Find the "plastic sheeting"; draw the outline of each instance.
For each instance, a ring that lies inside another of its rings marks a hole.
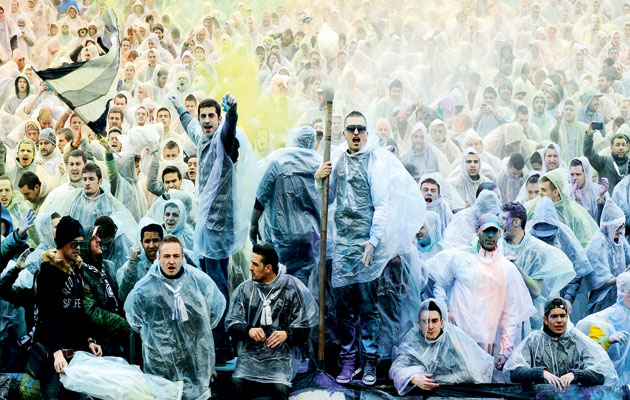
[[[591,241],[586,249],[587,255],[594,271],[588,276],[590,285],[593,290],[589,299],[588,312],[591,313],[599,311],[613,304],[616,298],[615,286],[601,288],[604,284],[626,270],[630,264],[630,245],[623,234],[619,235],[618,242],[614,240],[615,230],[625,225],[625,216],[623,212],[610,198],[605,204],[602,213],[600,230]]]
[[[437,383],[489,383],[492,377],[493,369],[493,357],[482,350],[473,339],[458,327],[448,322],[448,313],[445,302],[435,299],[427,299],[420,306],[419,319],[423,318],[424,311],[428,311],[430,302],[434,302],[440,309],[444,326],[440,335],[435,340],[428,339],[420,324],[416,324],[405,336],[397,350],[389,373],[399,394],[404,395],[415,387],[410,382],[415,375],[433,374],[432,379]]]
[[[519,245],[513,245],[503,241],[505,256],[517,266],[521,267],[530,278],[536,280],[542,280],[542,290],[540,295],[532,299],[538,312],[529,319],[531,329],[540,329],[543,325],[544,305],[547,299],[559,296],[559,292],[576,276],[571,261],[561,250],[549,245],[526,233]],[[524,331],[529,333],[529,328]]]
[[[215,361],[214,344],[212,329],[216,327],[225,309],[225,299],[213,281],[205,274],[196,268],[186,265],[183,275],[177,279],[166,279],[160,270],[161,267],[157,259],[149,271],[135,286],[128,296],[124,306],[128,322],[133,330],[139,332],[142,340],[144,368],[145,372],[171,380],[184,382],[183,400],[204,399],[210,396],[209,387],[210,379]],[[175,294],[166,286],[168,285],[178,291],[178,297],[184,304],[188,317],[186,321],[178,322],[174,320]]]
[[[330,203],[334,203],[333,213],[334,217],[328,220],[335,229],[335,246],[332,281],[333,287],[339,287],[355,283],[372,281],[380,276],[386,265],[393,257],[411,252],[417,254],[414,237],[423,224],[425,207],[419,188],[399,161],[388,151],[378,146],[378,137],[374,134],[370,134],[364,147],[357,153],[349,154],[347,142],[338,147],[332,157],[333,168],[330,183]],[[362,243],[368,241],[375,246],[372,262],[367,268],[362,264],[363,248]],[[413,262],[420,262],[412,258],[408,258]]]
[[[534,331],[521,342],[514,351],[504,367],[504,374],[508,377],[510,372],[519,367],[525,367],[529,368],[542,367],[559,378],[574,369],[589,370],[599,373],[605,377],[605,385],[614,385],[617,381],[618,377],[613,365],[605,351],[599,345],[568,322],[565,332],[559,337],[551,337],[542,330]]]
[[[225,323],[227,329],[236,324],[244,324],[248,326],[263,328],[268,337],[274,331],[299,328],[305,329],[313,328],[317,323],[317,305],[309,291],[299,279],[285,273],[280,272],[274,281],[266,284],[255,282],[250,279],[242,283],[232,294],[230,307]],[[301,359],[299,346],[285,342],[274,348],[269,347],[248,337],[246,341],[238,341],[238,357],[233,376],[263,383],[278,383],[290,386],[293,379],[296,375]],[[270,324],[261,324],[264,305],[263,297],[269,301],[271,319]]]
[[[172,382],[158,376],[143,374],[138,366],[128,364],[124,359],[116,357],[97,357],[85,352],[77,352],[64,370],[64,374],[59,375],[61,382],[66,389],[104,400],[177,400],[181,399],[183,388],[183,382]]]
[[[188,213],[182,201],[175,199],[170,199],[161,204],[159,214],[162,218],[160,219],[163,223],[167,234],[176,236],[181,242],[184,248],[191,250],[193,245],[194,237],[194,232],[192,227],[188,225]],[[167,220],[164,214],[165,210],[169,207],[176,207],[179,211],[179,218],[174,228],[169,231],[167,224]]]
[[[451,249],[439,253],[427,262],[428,273],[435,281],[434,293],[436,298],[447,302],[450,312],[454,317],[456,324],[475,340],[482,348],[490,353],[496,340],[498,329],[501,329],[501,353],[508,357],[513,347],[518,326],[536,312],[527,288],[520,274],[514,265],[505,258],[499,246],[492,254],[476,247],[471,249]]]
[[[562,169],[558,169],[545,173],[543,176],[548,178],[558,190],[561,201],[554,204],[560,221],[564,223],[571,228],[583,247],[586,247],[591,239],[598,230],[597,224],[590,215],[587,210],[570,198],[568,183],[568,176],[566,170]],[[525,204],[528,214],[528,218],[531,218],[543,196],[534,199]]]
[[[446,244],[452,247],[463,246],[470,246],[476,242],[476,233],[477,221],[482,214],[489,213],[497,216],[501,214],[501,203],[496,193],[488,190],[482,190],[474,204],[470,207],[463,210],[457,213],[446,228],[444,232],[444,240]]]

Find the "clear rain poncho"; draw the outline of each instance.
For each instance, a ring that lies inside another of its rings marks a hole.
[[[591,239],[598,230],[597,224],[590,215],[587,210],[570,198],[569,191],[567,170],[562,169],[556,169],[544,174],[543,177],[547,177],[554,186],[559,190],[560,201],[554,204],[559,220],[571,228],[571,229],[580,242],[583,247],[586,247]],[[535,211],[543,196],[540,196],[524,204],[527,210],[528,218],[531,218]]]
[[[457,213],[451,221],[444,231],[444,240],[447,245],[451,247],[466,246],[470,246],[476,242],[476,231],[477,221],[482,214],[489,213],[499,216],[501,212],[501,203],[496,193],[488,190],[482,190],[473,205]]]
[[[115,157],[116,166],[118,171],[118,177],[116,181],[116,188],[114,188],[115,198],[124,204],[131,213],[137,222],[145,215],[148,209],[148,204],[146,196],[138,180],[136,172],[134,157],[135,153],[120,153],[118,157]]]
[[[425,262],[441,251],[447,249],[446,243],[442,239],[442,223],[439,215],[432,211],[427,211],[425,215],[425,220],[424,225],[431,241],[427,246],[422,246],[418,245],[418,248],[421,259]]]
[[[262,178],[257,190],[256,198],[264,207],[264,240],[273,244],[279,256],[280,262],[286,265],[291,274],[306,282],[315,267],[319,250],[320,216],[321,212],[321,196],[315,185],[314,175],[322,161],[322,157],[314,150],[315,140],[315,131],[309,126],[308,128],[297,128],[290,131],[286,148],[278,149],[265,158]]]
[[[84,190],[81,188],[73,191],[54,201],[50,200],[49,207],[46,211],[56,211],[63,215],[71,215],[80,222],[83,227],[92,227],[97,218],[101,216],[110,216],[115,213],[121,213],[122,219],[124,223],[125,233],[130,237],[134,237],[137,229],[137,223],[133,216],[125,206],[110,193],[106,192],[101,187],[101,191],[96,198],[90,198],[85,194]]]
[[[253,182],[256,175],[256,161],[252,146],[246,136],[240,129],[236,127],[236,139],[239,145],[237,162],[233,163],[231,158],[226,154],[221,137],[222,128],[229,115],[225,115],[223,124],[211,137],[204,134],[197,120],[191,120],[185,129],[198,149],[198,156],[203,156],[198,161],[196,188],[197,205],[196,212],[197,222],[195,228],[194,252],[200,257],[206,257],[214,259],[224,259],[244,248],[247,237],[251,212],[255,199],[255,186]]]
[[[606,338],[615,333],[620,332],[630,332],[630,310],[624,300],[630,291],[630,273],[622,273],[617,280],[617,300],[615,304],[603,310],[588,316],[582,320],[577,324],[577,328],[592,339],[597,341],[602,338]],[[619,384],[624,385],[630,384],[630,341],[626,341],[610,345],[607,349],[608,354],[615,368],[619,377]]]
[[[227,330],[236,325],[244,325],[248,327],[261,327],[268,337],[273,331],[284,330],[291,334],[291,329],[309,329],[317,326],[317,305],[307,288],[296,278],[281,271],[273,281],[267,284],[255,282],[250,279],[242,283],[232,294],[230,308],[225,321]],[[290,386],[293,379],[296,375],[301,359],[299,347],[300,343],[291,344],[291,338],[275,348],[271,348],[248,337],[238,342],[238,357],[233,376],[263,383],[276,383]]]
[[[499,246],[494,252],[488,252],[479,247],[478,242],[472,247],[446,250],[431,258],[426,264],[430,277],[435,281],[434,296],[446,302],[458,326],[491,355],[498,353],[509,357],[515,342],[518,329],[523,321],[535,314],[536,310],[533,305],[529,292],[517,268],[502,255],[503,251],[498,240]],[[495,346],[500,328],[500,350],[496,351]]]
[[[615,203],[622,209],[625,215],[626,231],[626,238],[630,237],[630,176],[627,176],[615,185],[614,189],[612,193],[612,198]]]
[[[426,127],[420,121],[413,126],[407,142],[407,147],[400,157],[400,161],[405,165],[413,165],[416,169],[417,175],[412,178],[417,179],[425,174],[433,172],[438,172],[444,177],[448,176],[451,171],[451,167],[445,155],[435,146],[430,143],[428,133]],[[422,136],[422,148],[417,149],[412,145],[414,136]]]
[[[565,332],[559,337],[551,337],[541,329],[532,332],[519,344],[510,357],[504,367],[504,374],[507,378],[511,372],[520,367],[532,368],[541,367],[558,377],[562,376],[574,370],[588,370],[604,376],[605,380],[604,385],[614,385],[618,378],[613,365],[605,351],[594,341],[574,327],[568,320]]]
[[[583,188],[577,189],[578,195],[580,198],[579,204],[586,209],[595,222],[599,220],[599,211],[598,206],[600,185],[594,182],[593,181],[593,169],[590,163],[586,157],[576,157],[578,158],[571,159],[569,163],[575,160],[579,161],[583,167],[585,183]],[[571,198],[577,201],[575,191],[571,189]],[[605,196],[608,197],[607,191]],[[573,186],[571,182],[571,187]]]
[[[192,227],[188,223],[188,213],[183,202],[177,199],[170,199],[161,204],[159,215],[163,217],[161,220],[167,234],[176,236],[180,241],[185,249],[192,250],[194,238],[194,232]],[[165,216],[165,210],[169,207],[176,207],[179,211],[179,216],[176,224],[170,231],[166,223],[175,218],[170,212],[169,218]]]
[[[453,209],[457,210],[465,208],[465,203],[455,188],[444,180],[440,174],[436,172],[423,174],[418,182],[418,186],[422,189],[422,185],[427,179],[431,179],[438,183],[440,198],[434,199],[430,202],[425,204],[428,211],[433,211],[440,215],[442,222],[442,233],[453,217]]]
[[[460,170],[452,172],[457,175],[449,179],[449,183],[455,188],[464,201],[473,204],[475,203],[477,190],[482,183],[489,182],[489,179],[482,174],[482,167],[483,163],[480,158],[477,151],[473,147],[468,147],[462,154],[460,158]],[[466,155],[475,155],[479,159],[478,174],[478,178],[476,181],[471,178],[466,169]]]
[[[577,278],[581,279],[581,283],[579,292],[574,292],[578,287],[566,287],[563,296],[567,298],[566,291],[570,291],[569,295],[573,304],[573,310],[571,316],[574,321],[581,319],[585,310],[589,290],[586,279],[582,279],[592,273],[593,269],[591,265],[585,250],[571,229],[559,220],[556,209],[550,198],[545,197],[540,200],[532,218],[527,223],[525,231],[535,236],[532,227],[539,223],[545,223],[558,228],[557,234],[552,238],[544,239],[545,242],[563,251],[572,263]]]
[[[601,228],[588,245],[586,251],[590,262],[593,268],[593,272],[588,277],[592,292],[589,300],[588,313],[597,312],[615,303],[616,295],[614,286],[602,288],[606,283],[626,270],[630,264],[630,245],[622,233],[615,242],[615,231],[620,227],[625,226],[625,216],[623,212],[610,198],[606,202],[602,211]]]
[[[493,372],[493,358],[479,347],[476,342],[461,329],[449,323],[446,305],[443,301],[431,298],[423,301],[418,314],[421,318],[423,312],[428,310],[431,301],[439,307],[444,326],[440,335],[435,340],[428,340],[418,321],[414,326],[405,336],[396,352],[389,374],[400,396],[403,396],[415,387],[410,382],[414,376],[426,374],[433,374],[432,379],[438,383],[454,384],[463,383],[490,383]]]
[[[505,256],[517,266],[521,267],[530,278],[536,280],[542,280],[542,289],[540,295],[532,299],[537,310],[536,314],[530,317],[529,324],[532,330],[539,329],[543,326],[544,304],[548,299],[559,296],[559,292],[576,276],[570,259],[559,249],[549,245],[527,233],[518,245],[513,245],[504,240],[503,244]],[[525,329],[526,334],[531,330]]]
[[[183,382],[172,382],[159,376],[144,374],[138,366],[129,364],[124,359],[117,357],[97,357],[89,353],[81,351],[76,353],[60,377],[61,382],[66,389],[104,400],[177,400],[181,399],[183,388]]]
[[[330,192],[329,203],[333,205],[330,212],[333,218],[328,219],[335,232],[335,247],[333,261],[332,287],[340,287],[355,283],[369,282],[381,276],[382,271],[392,258],[405,254],[417,254],[414,238],[421,227],[424,219],[425,204],[418,187],[401,163],[388,151],[378,146],[378,137],[374,134],[368,134],[367,142],[360,151],[353,154],[347,153],[348,146],[346,142],[337,148],[331,158],[333,167],[330,177]],[[362,263],[364,241],[371,243],[375,248],[371,264],[367,268]],[[419,260],[412,257],[408,259],[415,265]]]
[[[212,331],[217,325],[225,309],[225,299],[214,282],[206,274],[194,267],[185,264],[183,275],[176,279],[167,279],[161,271],[161,264],[156,260],[147,274],[135,286],[128,296],[124,306],[128,323],[134,331],[139,332],[142,340],[144,368],[145,373],[159,376],[172,381],[184,381],[183,400],[198,400],[207,399],[210,395],[209,386],[215,363],[214,341]]]

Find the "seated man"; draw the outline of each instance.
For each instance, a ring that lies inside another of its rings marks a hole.
[[[630,346],[630,272],[624,272],[618,276],[616,281],[617,293],[617,302],[613,305],[601,311],[586,317],[577,324],[577,328],[601,345],[607,352],[619,376],[619,384],[626,385],[630,384],[630,358],[628,354]]]
[[[251,279],[244,282],[234,291],[230,308],[225,323],[228,331],[234,340],[238,341],[238,358],[232,379],[238,399],[256,399],[264,393],[274,399],[288,399],[288,392],[300,361],[300,346],[305,345],[312,327],[317,324],[317,309],[315,301],[306,287],[296,278],[279,270],[277,253],[271,245],[254,244],[251,267]]]
[[[418,325],[414,326],[405,336],[398,350],[390,370],[390,376],[399,394],[403,396],[415,387],[425,390],[431,390],[440,386],[437,382],[453,384],[460,383],[489,383],[492,377],[493,369],[493,358],[481,349],[472,338],[462,330],[445,319],[448,315],[446,304],[439,300],[430,297],[422,303],[418,315]]]
[[[526,383],[530,384],[547,382],[557,390],[566,390],[572,382],[584,385],[613,385],[617,380],[617,374],[608,356],[603,349],[573,326],[567,326],[568,318],[566,302],[560,298],[554,298],[547,301],[545,305],[544,324],[542,330],[537,330],[528,335],[515,350],[504,367],[513,383]]]

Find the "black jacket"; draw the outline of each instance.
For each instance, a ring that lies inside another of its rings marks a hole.
[[[42,262],[37,279],[37,292],[35,301],[39,312],[35,340],[47,346],[51,354],[61,349],[88,349],[89,327],[84,308],[84,290],[82,264],[80,257],[71,265],[57,257],[55,248],[42,253]]]

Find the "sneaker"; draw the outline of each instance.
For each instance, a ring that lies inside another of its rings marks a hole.
[[[355,368],[355,364],[354,360],[344,360],[342,365],[342,369],[341,373],[337,376],[336,381],[337,383],[344,384],[350,383],[353,378],[361,372],[361,366]]]
[[[371,386],[375,384],[376,380],[376,365],[369,362],[366,362],[362,379],[363,384],[367,386]]]

